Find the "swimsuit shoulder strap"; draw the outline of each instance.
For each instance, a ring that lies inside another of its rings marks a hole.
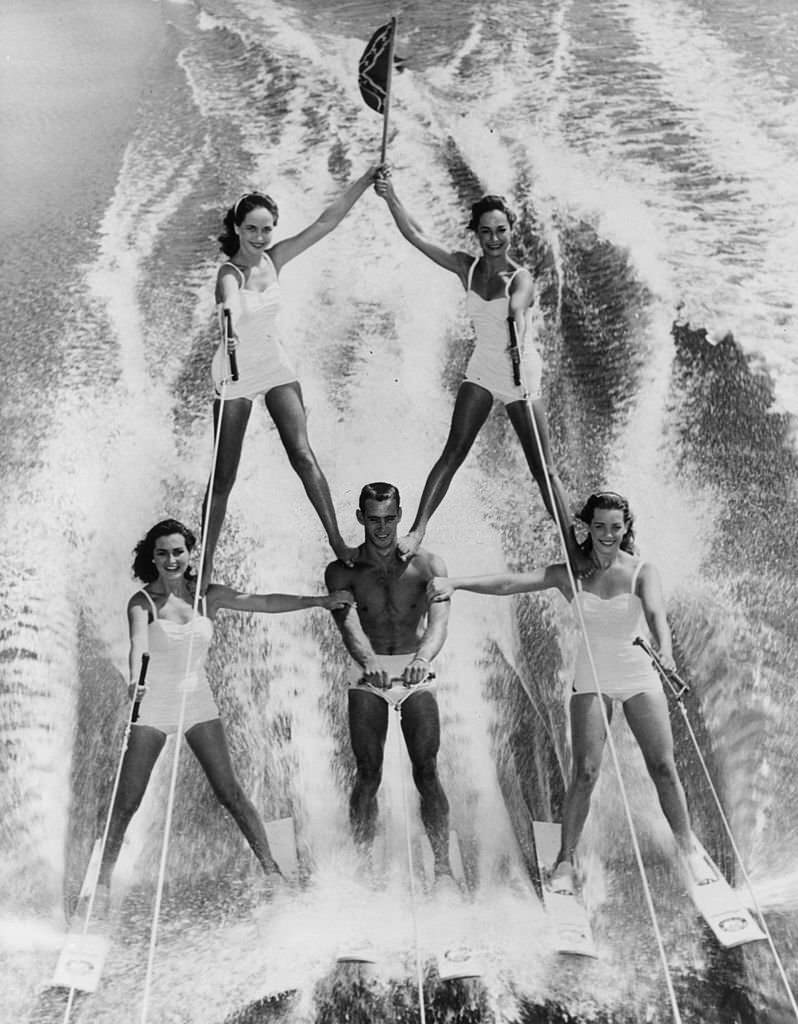
[[[157,608],[151,596],[147,590],[143,588],[141,588],[138,593],[144,595],[148,602],[152,611],[153,619],[157,619],[158,615]]]
[[[271,257],[269,252],[264,250],[262,255],[267,258],[273,269],[275,274],[275,279],[278,280],[278,272],[273,260]]]
[[[223,266],[232,268],[239,276],[240,282],[239,287],[243,289],[246,281],[245,275],[242,269],[232,262],[232,260],[228,260]]]
[[[641,559],[635,568],[632,578],[630,588],[630,593],[635,594],[637,582],[640,572],[643,567],[645,563]]]
[[[474,272],[480,258],[478,255],[474,259],[468,271],[467,280],[466,290],[470,292]]]
[[[507,280],[505,286],[505,297],[509,299],[510,295],[510,287],[513,281],[516,276],[523,268],[517,267]]]

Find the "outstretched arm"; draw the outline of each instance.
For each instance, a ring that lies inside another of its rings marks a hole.
[[[327,207],[316,220],[301,232],[277,243],[268,251],[277,272],[288,262],[319,241],[336,228],[374,180],[377,168],[372,167],[348,186],[346,190],[331,204]]]
[[[427,592],[430,602],[442,602],[448,600],[456,590],[466,590],[474,593],[498,596],[504,596],[557,588],[570,600],[570,586],[564,565],[558,564],[524,573],[506,573],[469,577],[433,578],[428,585]]]
[[[349,591],[318,595],[297,595],[280,593],[260,594],[243,592],[221,585],[213,585],[208,588],[207,597],[214,613],[221,608],[225,608],[234,610],[276,614],[297,611],[315,607],[320,607],[329,609],[346,608],[355,600]]]
[[[640,570],[637,588],[642,604],[647,623],[664,668],[669,671],[674,671],[676,667],[672,653],[672,640],[666,614],[659,573],[652,564],[646,563]]]
[[[448,251],[424,236],[419,226],[404,207],[395,192],[390,177],[384,174],[376,176],[375,191],[385,200],[401,234],[412,244],[437,264],[458,275],[464,284],[470,259],[465,253]]]

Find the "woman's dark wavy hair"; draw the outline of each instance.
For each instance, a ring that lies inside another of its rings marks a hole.
[[[516,219],[515,215],[508,205],[504,197],[499,195],[487,194],[471,205],[471,216],[466,228],[475,232],[478,230],[481,217],[487,212],[498,211],[504,213],[511,228],[514,226]]]
[[[621,549],[631,554],[635,554],[634,518],[627,499],[616,492],[608,491],[600,491],[590,495],[580,512],[576,514],[577,518],[588,526],[592,523],[595,509],[622,511],[626,530],[620,545]],[[592,539],[589,534],[581,546],[584,553],[589,553],[592,549]]]
[[[241,225],[249,212],[254,209],[261,207],[267,209],[272,213],[275,226],[278,222],[279,212],[277,204],[269,195],[257,192],[243,194],[228,210],[223,219],[223,231],[218,237],[221,249],[227,257],[233,257],[239,249],[240,243],[239,237],[234,228]]]
[[[154,525],[136,545],[134,549],[134,558],[132,568],[133,575],[147,584],[153,582],[159,577],[153,562],[155,543],[159,538],[174,534],[179,534],[184,538],[189,554],[196,545],[196,538],[192,531],[176,520],[169,518],[161,521]],[[185,575],[187,579],[193,579],[196,573],[190,566],[186,571]]]

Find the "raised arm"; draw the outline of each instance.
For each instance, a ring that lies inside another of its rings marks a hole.
[[[275,614],[303,610],[315,607],[322,607],[330,610],[347,607],[355,601],[350,591],[316,595],[299,595],[279,593],[261,594],[242,592],[226,586],[215,584],[208,588],[207,597],[212,618],[221,607],[233,610]]]
[[[676,670],[672,652],[672,640],[667,618],[659,573],[654,565],[647,563],[641,567],[638,578],[637,589],[642,603],[646,621],[664,667],[668,670]]]
[[[377,171],[377,167],[372,167],[348,186],[346,190],[332,203],[328,206],[314,222],[297,234],[277,243],[268,251],[277,272],[288,262],[319,241],[336,228],[374,180]]]
[[[557,564],[523,573],[504,573],[470,577],[433,578],[428,585],[427,592],[429,600],[435,603],[447,601],[456,590],[466,590],[474,593],[497,596],[504,596],[557,588],[570,600],[571,591],[567,573],[563,564]]]
[[[386,202],[400,232],[408,241],[441,267],[454,273],[465,283],[466,277],[471,259],[466,253],[449,251],[425,237],[416,221],[412,218],[399,199],[388,176],[378,175],[375,182],[375,190]]]

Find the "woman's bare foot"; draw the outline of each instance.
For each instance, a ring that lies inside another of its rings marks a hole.
[[[554,893],[562,895],[575,895],[576,889],[573,865],[567,861],[560,861],[554,868],[549,877],[549,887]]]
[[[716,880],[718,875],[701,851],[697,847],[693,847],[688,851],[682,851],[682,857],[690,877],[694,884],[698,886],[706,885]]]
[[[355,564],[359,555],[360,547],[349,547],[341,538],[336,543],[331,545],[336,557],[348,567],[352,568]]]
[[[412,558],[417,552],[423,540],[424,532],[419,530],[411,530],[408,534],[397,541],[397,550],[399,557],[402,561],[406,561]]]

